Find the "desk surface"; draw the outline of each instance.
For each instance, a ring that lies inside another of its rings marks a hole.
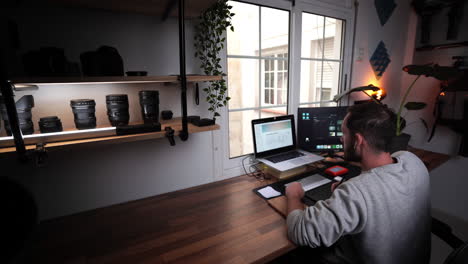
[[[246,176],[240,176],[234,178],[122,204],[107,207],[43,222],[41,224],[32,248],[31,263],[71,263],[75,264],[86,263],[265,263],[291,250],[295,247],[287,238],[284,218],[276,212],[262,199],[253,193],[251,189],[271,183]],[[424,151],[412,150],[423,160],[430,170],[448,159],[447,155]]]
[[[294,248],[293,244],[287,239],[284,219],[263,200],[253,193],[252,189],[270,183],[246,176],[241,176],[226,180],[153,197],[47,221],[41,224],[32,254],[33,263],[242,263],[267,262]]]

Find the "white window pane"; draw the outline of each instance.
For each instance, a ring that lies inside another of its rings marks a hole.
[[[300,97],[300,103],[313,102],[320,101],[320,99],[317,95],[317,89],[320,89],[321,85],[322,77],[321,79],[322,61],[315,61],[301,60],[301,74]]]
[[[262,109],[260,114],[261,118],[265,118],[277,116],[286,115],[287,113],[287,108],[285,107],[278,107],[274,108]]]
[[[324,26],[325,21],[325,17],[317,15],[305,13],[302,13],[302,34],[301,53],[301,57],[306,58],[322,58],[323,45],[319,42],[323,42]]]
[[[228,4],[232,6],[231,12],[236,13],[232,19],[232,23],[234,27],[234,33],[229,28],[227,31],[227,51],[229,55],[248,55],[253,56],[258,55],[259,45],[259,7],[255,5],[237,2],[233,1],[229,1]],[[245,36],[249,36],[247,42]]]
[[[229,140],[230,158],[232,158],[243,155],[248,154],[253,152],[253,142],[252,135],[251,120],[260,118],[260,114],[258,110],[247,110],[249,111],[229,112]]]
[[[287,57],[289,37],[289,12],[287,11],[277,9],[262,7],[261,10],[261,25],[262,30],[261,35],[261,40],[262,56],[268,56],[268,50],[273,49],[280,47],[284,48],[284,52],[280,52]],[[262,54],[265,52],[267,54]]]
[[[263,98],[261,106],[269,106],[273,104],[287,104],[287,97],[283,94],[287,94],[287,90],[288,86],[287,79],[288,71],[286,70],[278,71],[279,65],[284,65],[285,61],[277,59],[269,59],[265,60],[261,60],[264,65],[269,65],[270,72],[266,72],[261,75],[266,77],[262,81],[262,92],[261,97]],[[279,91],[279,89],[285,89],[285,91]],[[262,69],[267,67],[263,66]]]
[[[342,33],[344,22],[341,20],[327,17],[325,21],[326,26],[325,27],[325,37],[324,54],[324,58],[329,59],[341,59],[342,47]]]
[[[279,71],[283,71],[284,69],[284,61],[277,61],[277,66],[278,64],[277,70]]]
[[[283,86],[283,73],[281,72],[279,72],[277,76],[277,88],[282,88]]]
[[[231,98],[229,102],[229,109],[235,109],[251,107],[258,107],[259,95],[259,87],[258,89],[259,80],[258,59],[250,59],[228,58],[228,93]]]
[[[338,62],[323,61],[323,74],[322,87],[328,89],[329,89],[330,93],[331,93],[331,97],[323,97],[324,93],[322,93],[322,99],[320,100],[330,100],[332,99],[334,95],[338,94],[340,72],[341,64]]]

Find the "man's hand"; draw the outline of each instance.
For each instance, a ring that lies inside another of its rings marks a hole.
[[[298,182],[293,182],[286,187],[286,191],[285,192],[287,200],[287,214],[297,209],[303,210],[304,206],[301,201],[304,195],[304,191],[301,184]]]
[[[334,190],[342,183],[340,182],[336,182],[332,183],[331,187],[331,191],[334,192]]]
[[[293,182],[287,186],[286,189],[285,193],[288,199],[297,199],[301,200],[304,195],[304,191],[301,184],[298,182]]]

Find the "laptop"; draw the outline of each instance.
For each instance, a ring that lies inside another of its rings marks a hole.
[[[281,116],[251,120],[252,125],[254,149],[255,158],[259,161],[279,171],[286,171],[324,159],[323,157],[303,150],[297,149],[294,119],[294,115],[284,115],[286,116]]]

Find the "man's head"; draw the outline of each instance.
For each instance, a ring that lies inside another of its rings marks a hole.
[[[361,161],[363,153],[362,152],[364,146],[366,149],[375,153],[388,152],[388,148],[391,141],[396,132],[396,114],[385,105],[370,102],[368,103],[350,106],[347,114],[342,125],[343,136],[342,140],[344,145],[345,153],[345,159],[351,161]]]

